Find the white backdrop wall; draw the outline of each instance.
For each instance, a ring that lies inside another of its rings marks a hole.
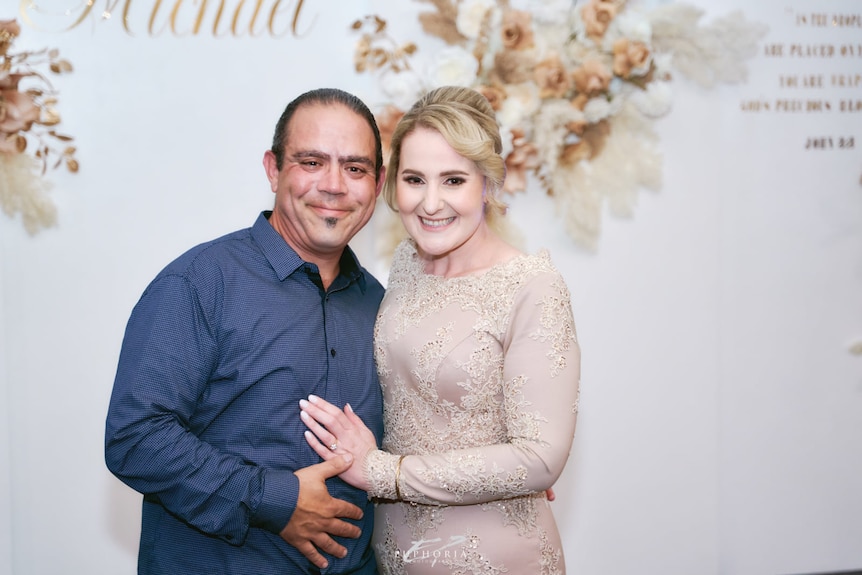
[[[570,574],[786,575],[862,568],[862,359],[848,348],[862,338],[862,113],[796,114],[742,112],[741,102],[805,96],[778,88],[779,75],[810,71],[862,73],[862,56],[838,62],[765,57],[752,59],[748,84],[705,90],[678,79],[672,113],[657,123],[664,160],[664,182],[660,192],[641,192],[632,219],[605,218],[597,252],[578,249],[563,229],[551,200],[538,192],[513,197],[511,213],[531,252],[546,246],[570,285],[583,353],[581,415],[572,460],[557,487],[556,513],[562,530]],[[307,89],[328,84],[354,91],[374,106],[380,99],[373,79],[353,73],[351,20],[372,12],[384,15],[399,38],[419,38],[417,12],[428,7],[416,2],[334,0],[303,3],[300,38],[147,35],[145,3],[128,2],[133,35],[123,30],[119,15],[62,32],[24,27],[18,48],[58,47],[76,70],[59,80],[64,131],[75,136],[81,173],[48,172],[60,225],[31,237],[15,219],[0,219],[0,462],[0,573],[20,575],[69,573],[118,575],[135,573],[140,497],[110,475],[103,462],[104,419],[125,322],[144,286],[169,260],[193,245],[252,223],[272,201],[260,161],[285,102]],[[771,28],[763,43],[859,43],[859,28],[834,31],[799,28],[795,16],[814,12],[860,14],[857,1],[697,0],[710,18],[738,9]],[[375,219],[353,244],[369,267],[384,280],[388,263],[375,252]],[[855,137],[855,148],[812,152],[804,147],[810,137]],[[856,90],[817,92],[818,96],[860,100]],[[17,1],[3,0],[0,20],[17,15]],[[36,3],[60,13],[63,2]]]

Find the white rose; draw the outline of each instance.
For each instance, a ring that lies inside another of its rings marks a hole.
[[[459,47],[452,47],[441,50],[429,66],[428,75],[434,86],[452,85],[468,87],[474,83],[478,69],[478,63],[471,53]]]
[[[514,146],[512,140],[512,128],[508,127],[501,127],[502,148],[501,155],[502,158],[506,158],[513,152]]]
[[[585,106],[583,112],[585,120],[591,124],[596,123],[608,117],[612,114],[612,108],[610,103],[606,97],[597,97],[589,100]]]
[[[572,10],[574,3],[570,0],[512,0],[511,5],[512,9],[530,12],[535,21],[550,24],[556,24],[567,20]]]
[[[659,117],[665,115],[670,111],[672,103],[672,90],[669,82],[658,81],[654,81],[647,84],[646,90],[637,90],[631,94],[630,101],[640,112],[649,117]]]
[[[541,102],[539,95],[538,87],[532,83],[524,83],[522,84],[506,86],[507,97],[503,102],[501,108],[497,113],[498,122],[503,126],[512,127],[516,126],[525,119],[531,116],[538,111]]]
[[[646,16],[634,10],[627,10],[617,16],[615,23],[621,36],[633,41],[640,41],[649,46],[652,38],[652,26]]]
[[[470,39],[474,39],[478,38],[481,28],[482,23],[488,11],[496,7],[496,0],[468,0],[459,4],[458,13],[456,19],[456,28],[461,34]]]
[[[383,92],[391,103],[400,109],[405,110],[409,109],[416,100],[426,91],[421,79],[416,73],[411,70],[408,70],[398,73],[390,71],[384,74],[381,78],[380,85]]]

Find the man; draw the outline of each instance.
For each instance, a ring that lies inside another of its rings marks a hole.
[[[305,441],[297,402],[312,393],[342,406],[348,402],[380,438],[382,431],[382,401],[372,353],[372,328],[384,288],[360,266],[347,242],[370,220],[384,177],[379,133],[372,114],[360,100],[340,90],[324,89],[304,93],[287,106],[277,124],[272,147],[262,160],[276,200],[272,212],[262,212],[253,226],[193,248],[166,267],[147,288],[132,313],[126,331],[106,422],[106,462],[113,474],[144,495],[138,573],[175,575],[208,574],[377,573],[370,546],[373,512],[365,494],[335,477],[352,463],[348,457],[322,463]]]

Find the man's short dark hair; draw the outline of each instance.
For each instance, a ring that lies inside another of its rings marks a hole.
[[[283,111],[276,125],[271,150],[275,156],[277,168],[281,170],[284,159],[284,152],[287,127],[297,109],[305,105],[321,104],[325,105],[336,104],[342,104],[362,117],[367,121],[373,132],[375,140],[375,175],[379,177],[383,162],[381,138],[375,118],[373,114],[362,100],[352,94],[336,88],[320,88],[305,92],[290,102]]]

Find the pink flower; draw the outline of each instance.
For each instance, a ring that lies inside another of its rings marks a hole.
[[[40,108],[36,105],[34,95],[29,92],[20,92],[14,89],[1,89],[0,94],[0,135],[6,135],[29,130],[34,122],[38,122],[40,115]]]

